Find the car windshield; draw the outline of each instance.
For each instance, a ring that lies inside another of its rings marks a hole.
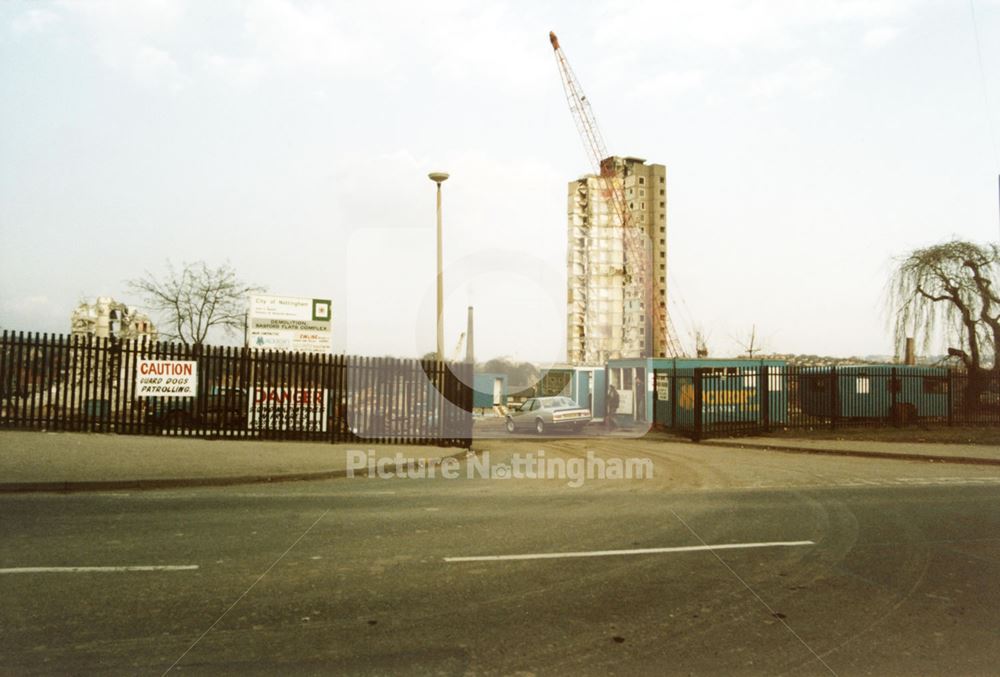
[[[569,397],[549,397],[542,400],[542,406],[548,408],[573,407],[577,406],[575,402]]]

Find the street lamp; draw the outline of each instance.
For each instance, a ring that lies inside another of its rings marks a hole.
[[[439,361],[444,361],[443,297],[442,239],[442,209],[441,184],[449,178],[449,174],[442,172],[431,172],[428,176],[437,186],[437,266],[437,312],[436,333],[437,355]]]

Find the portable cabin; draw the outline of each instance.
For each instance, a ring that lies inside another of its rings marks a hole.
[[[500,373],[474,373],[473,405],[474,409],[489,409],[495,406],[506,406],[508,397],[507,375]]]
[[[608,383],[615,386],[620,397],[616,420],[625,425],[659,425],[665,427],[691,428],[695,425],[694,402],[695,375],[700,375],[702,388],[702,419],[704,423],[758,422],[763,418],[760,411],[761,389],[767,387],[768,410],[771,422],[778,423],[787,421],[788,386],[784,360],[767,360],[659,358],[609,360],[607,368]],[[762,377],[766,367],[766,387]]]
[[[850,419],[882,419],[894,416],[906,419],[917,417],[947,417],[949,405],[949,378],[948,369],[902,365],[851,365],[832,368],[804,369],[797,377],[798,399],[802,410],[805,414],[822,418],[836,417]]]
[[[540,381],[536,389],[539,396],[554,396],[561,395],[571,397],[577,405],[590,409],[594,418],[599,420],[604,416],[605,368],[596,366],[555,366],[548,369]]]

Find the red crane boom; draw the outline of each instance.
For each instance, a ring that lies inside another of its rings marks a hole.
[[[624,259],[625,299],[641,299],[645,313],[652,313],[652,325],[646,322],[643,357],[655,357],[662,354],[668,357],[683,356],[683,352],[668,317],[665,303],[653,298],[653,277],[650,273],[652,253],[651,243],[642,226],[634,226],[630,207],[626,199],[624,181],[620,180],[618,171],[607,149],[589,102],[565,56],[553,31],[549,35],[561,76],[568,104],[593,168],[604,184],[602,195],[611,204],[622,225],[624,244]],[[625,341],[637,346],[634,334],[635,329],[627,324],[623,329]],[[658,336],[662,342],[662,351],[654,343]]]

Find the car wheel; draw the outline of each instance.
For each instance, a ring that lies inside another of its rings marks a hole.
[[[544,434],[545,430],[545,426],[544,422],[540,419],[536,419],[535,426],[535,430],[538,435]]]
[[[513,420],[509,416],[506,420],[505,425],[506,431],[512,435],[515,431],[515,425]]]

